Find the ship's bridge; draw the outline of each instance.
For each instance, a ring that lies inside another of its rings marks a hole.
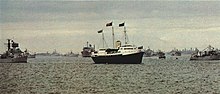
[[[135,47],[135,45],[130,44],[126,44],[122,46],[120,47]]]
[[[124,53],[130,53],[137,52],[137,47],[134,45],[130,44],[126,44],[124,45],[119,48],[119,52]]]

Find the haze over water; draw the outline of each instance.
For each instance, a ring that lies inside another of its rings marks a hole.
[[[175,57],[169,57],[164,60],[160,60],[156,58],[149,58],[143,57],[143,64],[93,64],[94,62],[89,58],[85,58],[77,57],[79,58],[69,57],[38,57],[34,59],[29,59],[27,63],[23,64],[13,63],[15,64],[5,63],[6,64],[0,63],[0,80],[1,81],[0,88],[0,92],[4,94],[18,93],[25,94],[36,93],[59,94],[71,94],[92,93],[96,93],[100,94],[107,93],[120,93],[124,94],[133,93],[158,94],[167,94],[182,93],[189,94],[193,93],[198,94],[220,94],[220,61],[204,61],[200,62],[192,61],[188,61],[190,56],[181,56],[177,61]]]

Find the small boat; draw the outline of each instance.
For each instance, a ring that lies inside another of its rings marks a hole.
[[[27,63],[27,56],[23,53],[25,52],[23,52],[18,48],[19,46],[19,44],[14,42],[13,40],[9,39],[8,40],[8,44],[7,42],[8,50],[6,52],[0,55],[0,63]]]
[[[161,59],[165,59],[166,58],[165,53],[159,50],[157,53],[158,58]]]
[[[82,57],[91,57],[92,52],[96,51],[95,50],[95,47],[91,47],[93,46],[90,44],[89,45],[87,41],[87,46],[83,47],[83,50],[81,51]]]
[[[191,55],[190,60],[220,60],[220,51],[216,49],[210,45],[202,51],[197,51]]]

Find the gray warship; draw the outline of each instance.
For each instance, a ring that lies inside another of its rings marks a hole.
[[[196,52],[191,55],[190,60],[220,60],[220,51],[217,49],[216,49],[210,45],[208,47],[201,51],[197,50]]]
[[[95,47],[93,46],[92,48],[92,45],[87,42],[87,46],[83,47],[83,50],[81,51],[82,57],[91,57],[93,51],[94,52],[95,51]]]
[[[157,53],[153,51],[153,50],[148,47],[148,49],[146,50],[144,50],[144,57],[148,57],[157,56]]]
[[[0,55],[0,63],[27,63],[27,57],[24,52],[22,52],[19,48],[19,44],[14,42],[12,39],[7,39],[8,41],[7,45],[8,49],[6,52]]]

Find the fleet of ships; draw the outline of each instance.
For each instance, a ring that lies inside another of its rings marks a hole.
[[[189,60],[220,60],[220,50],[216,49],[210,45],[206,48],[200,52],[197,48],[188,50],[186,49],[181,50],[175,49],[171,50],[171,51],[166,53],[161,51],[162,50],[155,51],[151,49],[148,46],[148,49],[144,49],[143,46],[136,46],[133,44],[129,44],[126,29],[125,22],[119,24],[119,27],[124,27],[124,41],[126,41],[122,44],[123,43],[119,40],[115,41],[114,34],[114,29],[112,25],[114,23],[112,22],[106,24],[106,27],[112,27],[112,31],[113,47],[105,47],[105,43],[104,32],[102,29],[97,32],[102,34],[103,46],[102,48],[99,48],[96,52],[95,47],[95,45],[93,46],[87,42],[86,46],[84,46],[81,52],[82,57],[91,57],[95,64],[138,64],[142,63],[142,58],[145,57],[157,57],[160,59],[166,59],[167,54],[168,55],[177,57],[182,55],[183,54],[191,54],[191,56]],[[34,58],[38,55],[45,56],[61,56],[72,57],[76,57],[80,56],[80,54],[78,53],[73,53],[72,51],[66,54],[61,54],[54,50],[54,52],[50,53],[31,53],[26,49],[25,51],[21,51],[19,47],[19,44],[15,42],[11,39],[7,39],[7,49],[4,53],[0,54],[0,63],[27,63],[27,59],[30,58]]]

